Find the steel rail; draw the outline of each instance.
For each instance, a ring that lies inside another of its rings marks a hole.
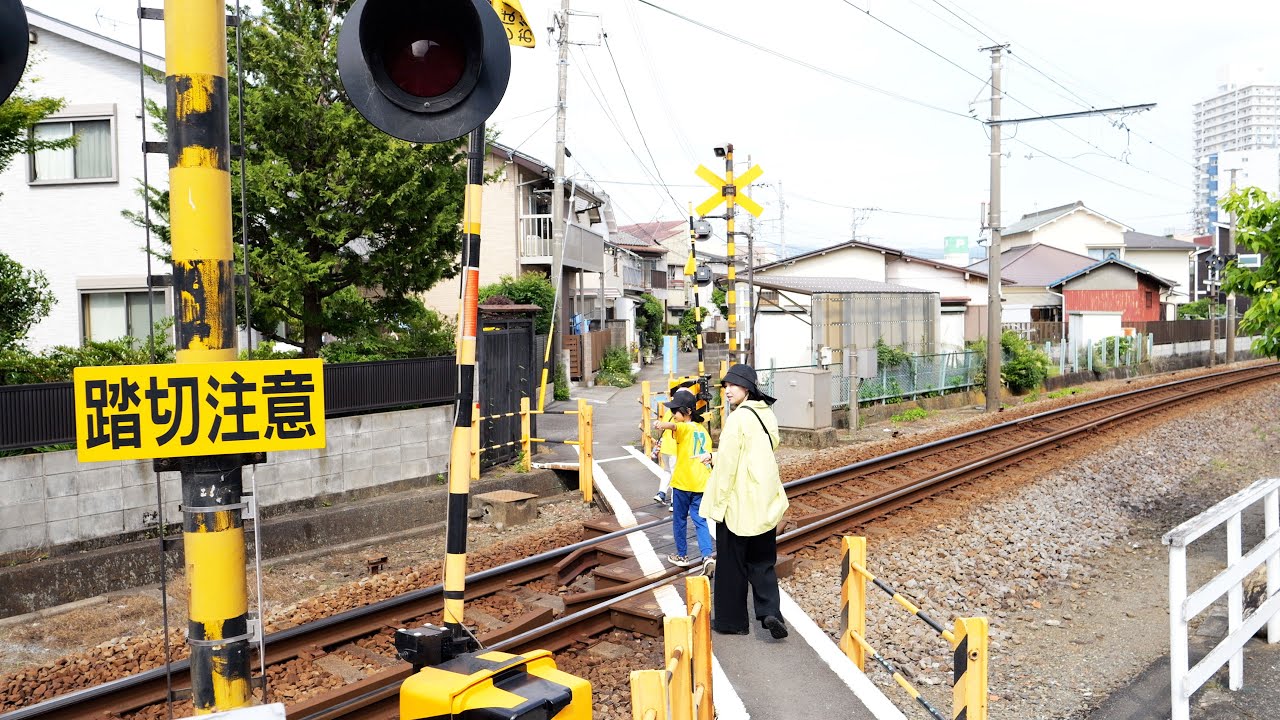
[[[870,498],[807,518],[803,525],[779,534],[779,552],[791,552],[876,514],[884,514],[967,480],[990,473],[1046,447],[1137,415],[1176,404],[1219,390],[1280,375],[1280,362],[1182,379],[1076,403],[851,464],[785,483],[790,496],[878,472],[991,436],[1070,416],[1079,412],[1171,390],[1182,391],[1175,398],[1159,397],[1102,418],[1092,419],[910,483]],[[303,648],[332,646],[441,609],[443,585],[436,585],[268,635],[267,661],[277,662],[296,657]],[[3,714],[0,720],[46,720],[128,712],[165,698],[165,668],[160,667]],[[495,649],[530,649],[537,639],[553,650],[563,648],[585,632],[574,624],[594,619],[614,604],[643,593],[687,573],[682,569],[673,569],[654,583],[644,578],[622,586],[566,597],[567,616],[491,646]],[[596,545],[670,522],[658,519],[472,574],[467,579],[468,600],[490,594],[511,584],[554,574],[557,561]],[[341,716],[331,714],[338,705],[354,710],[379,706],[375,696],[386,690],[374,689],[356,695],[349,685],[324,695],[331,707],[303,717],[318,719]],[[172,663],[175,687],[187,684],[187,660]],[[362,687],[373,678],[396,673],[385,671],[353,685]],[[1186,390],[1188,385],[1204,383],[1206,387]]]

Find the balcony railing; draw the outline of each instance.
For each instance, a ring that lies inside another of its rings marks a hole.
[[[604,237],[596,231],[571,223],[565,223],[564,267],[600,272],[603,267],[603,255]],[[523,260],[539,263],[550,263],[553,251],[553,237],[551,215],[521,215],[519,230],[520,255]]]

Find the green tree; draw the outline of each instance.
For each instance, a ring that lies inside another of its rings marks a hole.
[[[49,289],[49,282],[42,271],[27,269],[4,253],[0,251],[0,349],[15,347],[24,340],[31,326],[47,316],[57,300]]]
[[[241,217],[239,197],[233,197],[233,215],[247,226],[252,307],[250,324],[270,340],[301,348],[303,357],[318,357],[325,333],[355,341],[368,340],[371,327],[404,325],[422,314],[414,295],[456,274],[465,175],[461,140],[433,145],[406,144],[375,129],[350,105],[338,75],[336,57],[338,29],[351,0],[321,3],[292,0],[262,0],[262,15],[246,17],[243,24],[246,215]],[[167,241],[167,193],[145,188],[159,239]],[[239,163],[232,162],[232,189],[239,195]],[[230,118],[238,118],[240,102],[231,96]],[[243,273],[240,243],[236,243],[237,263]],[[137,223],[144,222],[137,213],[124,213]],[[241,323],[245,322],[245,308],[238,308]]]
[[[528,271],[517,277],[506,275],[501,276],[498,282],[480,287],[478,299],[482,302],[498,296],[506,297],[516,304],[533,304],[543,308],[536,317],[535,326],[537,335],[549,333],[552,319],[552,308],[555,298],[555,289],[548,277],[536,271]]]
[[[1208,319],[1210,310],[1210,298],[1205,297],[1195,301],[1183,304],[1177,306],[1177,311],[1178,319]]]
[[[75,137],[56,140],[38,140],[33,137],[31,130],[40,121],[64,107],[65,101],[57,98],[43,97],[33,97],[29,94],[30,86],[38,82],[38,78],[30,78],[34,62],[28,62],[24,75],[29,78],[19,83],[10,98],[0,104],[0,174],[7,168],[15,156],[29,154],[41,149],[53,149],[71,147],[77,142]]]
[[[719,310],[722,317],[727,318],[729,314],[727,302],[727,295],[725,289],[721,287],[716,287],[712,292],[712,302]]]
[[[1222,201],[1223,207],[1234,215],[1236,226],[1236,241],[1238,249],[1263,254],[1261,267],[1252,269],[1240,268],[1234,262],[1229,265],[1223,277],[1223,290],[1250,297],[1253,303],[1240,319],[1240,331],[1257,336],[1252,349],[1259,354],[1271,357],[1280,357],[1280,292],[1276,291],[1280,283],[1280,201],[1270,199],[1264,191],[1254,186],[1235,191]]]
[[[637,324],[642,340],[642,345],[652,348],[656,348],[660,346],[664,329],[664,309],[662,303],[650,294],[644,293],[640,297],[641,302],[636,306],[636,314]]]

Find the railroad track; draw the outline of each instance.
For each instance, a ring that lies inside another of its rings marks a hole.
[[[785,484],[793,505],[777,542],[782,556],[823,542],[867,521],[1119,423],[1215,393],[1280,376],[1280,362],[1179,380],[1078,403],[812,475]],[[662,615],[649,592],[687,571],[668,567],[660,574],[644,577],[631,534],[667,525],[668,519],[639,514],[640,524],[625,529],[609,516],[584,524],[586,540],[467,577],[468,603],[476,603],[536,583],[573,588],[549,604],[535,604],[510,618],[502,628],[479,636],[486,647],[517,653],[537,648],[561,651],[582,640],[616,627],[659,635]],[[313,659],[340,648],[358,649],[361,638],[389,634],[390,629],[438,621],[442,605],[442,585],[433,586],[270,635],[267,639],[267,665]],[[161,667],[102,685],[75,692],[2,715],[0,720],[125,717],[142,708],[163,703],[170,681]],[[290,719],[396,718],[398,685],[410,672],[408,665],[390,659],[383,669],[342,687],[313,694],[288,705]],[[173,664],[172,687],[189,687],[185,660]],[[666,550],[659,540],[648,539],[653,548]],[[779,573],[789,570],[784,560]]]

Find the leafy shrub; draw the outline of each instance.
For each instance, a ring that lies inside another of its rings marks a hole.
[[[155,323],[154,346],[150,336],[141,339],[130,337],[106,341],[90,341],[81,347],[59,346],[45,349],[37,353],[22,346],[0,350],[0,385],[10,385],[70,381],[75,367],[151,364],[153,360],[157,365],[175,362],[174,348],[170,341],[171,318]]]
[[[615,345],[607,350],[602,360],[601,367],[596,376],[597,384],[608,385],[621,388],[630,387],[634,382],[634,377],[631,371],[631,362],[626,349]]]
[[[533,271],[528,271],[517,277],[506,275],[501,276],[498,282],[481,287],[479,291],[479,300],[483,303],[494,296],[502,296],[517,304],[535,304],[542,308],[535,319],[535,330],[538,335],[549,333],[552,319],[552,307],[555,302],[555,285],[543,274]]]
[[[879,367],[888,368],[904,364],[910,361],[911,355],[902,349],[888,345],[881,339],[877,339],[875,347],[877,352],[877,360]]]
[[[646,293],[640,296],[641,301],[636,308],[636,318],[643,345],[655,349],[659,347],[665,326],[663,304],[655,297],[650,294]]]
[[[1047,398],[1055,399],[1075,395],[1083,392],[1082,388],[1073,387],[1053,391],[1047,394]]]
[[[566,401],[570,399],[570,394],[568,376],[565,366],[561,363],[557,363],[554,379],[554,399],[558,401]]]
[[[928,410],[918,407],[914,407],[903,411],[892,416],[891,421],[896,423],[907,422],[913,422],[927,418],[931,414]]]
[[[1014,331],[1003,331],[1001,338],[1002,353],[1001,372],[1002,383],[1012,392],[1019,393],[1039,387],[1049,375],[1050,362],[1048,356],[1040,349],[1029,343]],[[984,339],[967,344],[968,349],[978,353],[979,363],[976,376],[977,386],[985,388],[986,366],[986,343]]]

